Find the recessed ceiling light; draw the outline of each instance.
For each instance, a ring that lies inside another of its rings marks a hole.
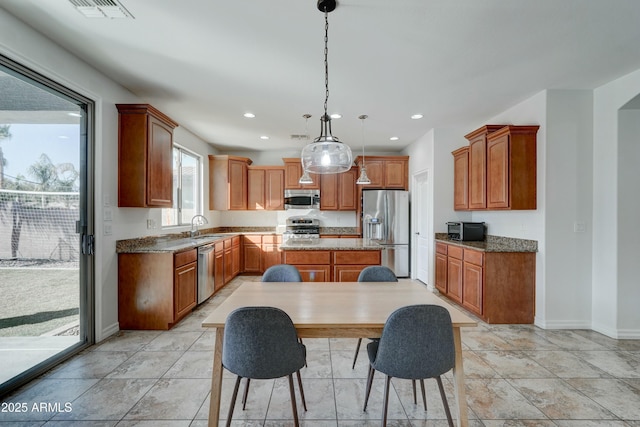
[[[395,136],[388,138],[392,141],[396,141],[399,140],[399,137]]]
[[[246,118],[255,118],[255,114],[248,112],[246,114],[245,112],[243,116]]]
[[[337,113],[334,113],[329,116],[333,119],[338,119],[342,118],[342,115]]]
[[[410,118],[415,120],[423,118],[423,115],[421,114],[415,114],[411,116],[412,117]]]
[[[259,137],[261,138],[260,139],[264,140],[268,140],[269,138],[269,136],[263,135]]]

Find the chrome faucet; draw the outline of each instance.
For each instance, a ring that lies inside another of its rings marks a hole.
[[[202,215],[194,215],[191,221],[191,229],[190,233],[191,237],[195,237],[199,234],[198,227],[199,225],[203,225],[208,224],[208,220]],[[195,231],[194,229],[195,226]]]

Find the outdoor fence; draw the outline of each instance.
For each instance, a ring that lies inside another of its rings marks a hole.
[[[21,191],[0,189],[0,259],[39,259],[69,261],[78,261],[79,238],[76,232],[76,222],[79,218],[79,193]]]

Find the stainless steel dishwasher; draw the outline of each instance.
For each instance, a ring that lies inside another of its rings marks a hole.
[[[197,285],[198,299],[198,304],[202,303],[210,297],[214,293],[215,287],[215,265],[213,252],[215,244],[213,243],[198,247],[198,281]]]

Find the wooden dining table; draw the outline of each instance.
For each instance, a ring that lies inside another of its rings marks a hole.
[[[225,322],[229,314],[238,307],[255,306],[268,306],[280,308],[290,316],[300,338],[371,338],[380,337],[385,323],[390,314],[400,307],[417,304],[433,304],[445,307],[451,315],[456,353],[453,375],[457,410],[457,422],[459,427],[468,427],[468,414],[465,393],[462,356],[461,327],[476,327],[477,322],[427,289],[425,285],[409,281],[394,282],[322,282],[278,283],[244,282],[217,307],[211,313],[202,323],[203,327],[216,328],[208,426],[218,426],[223,372],[222,355]]]

